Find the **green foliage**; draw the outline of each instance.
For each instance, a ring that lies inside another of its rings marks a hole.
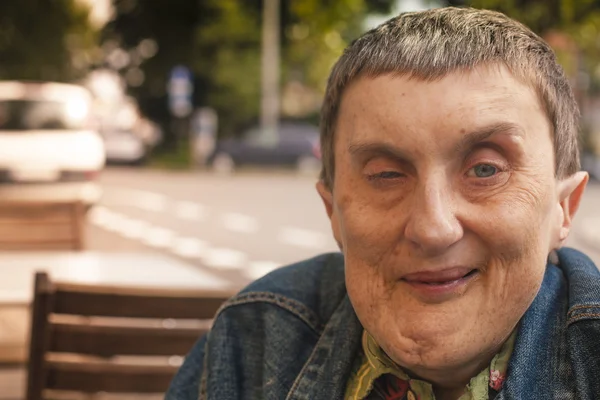
[[[166,93],[168,74],[173,66],[179,64],[190,66],[197,52],[194,51],[194,30],[202,19],[198,1],[182,0],[112,0],[115,17],[104,28],[101,34],[101,43],[105,54],[109,54],[111,49],[120,47],[134,54],[144,39],[151,39],[157,44],[158,52],[155,56],[144,60],[132,60],[132,64],[119,70],[125,77],[132,68],[141,68],[145,78],[142,85],[129,87],[130,93],[137,99],[144,114],[161,123],[166,134],[170,134]],[[167,141],[175,139],[167,135]]]
[[[159,151],[152,155],[152,158],[149,165],[156,168],[170,170],[185,170],[190,168],[191,162],[191,156],[189,148],[189,142],[185,140],[180,142],[178,146],[174,149]]]
[[[600,62],[600,3],[596,0],[458,0],[454,1],[450,0],[449,4],[467,5],[472,7],[498,10],[524,23],[543,37],[547,37],[552,33],[559,33],[569,42],[569,46],[555,46],[558,58],[568,74],[576,79],[579,71],[587,71],[590,75],[591,89],[600,89],[600,70],[598,66]]]
[[[535,31],[542,34],[550,30],[575,28],[589,18],[591,15],[600,11],[600,4],[595,0],[472,0],[463,2],[473,7],[480,8],[494,9],[503,12],[512,17],[519,20],[524,23]]]
[[[74,0],[20,0],[16,1],[0,1],[0,79],[62,80],[69,81],[82,77],[88,64],[92,62],[94,46],[96,42],[95,33],[89,22],[88,9]]]
[[[217,109],[221,118],[221,134],[234,134],[244,125],[255,121],[259,113],[260,104],[261,40],[261,3],[241,0],[210,0],[205,2],[213,18],[198,26],[195,49],[197,53],[194,65],[196,72],[206,77],[211,84],[206,97],[206,102]],[[282,41],[282,86],[291,81],[296,81],[318,93],[323,91],[329,70],[348,42],[361,32],[363,18],[370,9],[381,11],[388,10],[392,1],[377,1],[353,0],[339,1],[304,0],[300,1],[282,1],[281,29]]]
[[[140,66],[147,77],[142,86],[131,89],[145,112],[160,120],[166,121],[166,81],[170,68],[179,62],[192,68],[196,77],[195,102],[197,106],[215,106],[219,115],[221,135],[237,134],[244,126],[257,122],[260,106],[262,0],[151,0],[113,0],[116,10],[116,19],[107,26],[104,32],[104,42],[116,41],[125,48],[134,48],[145,38],[153,38],[158,44],[158,54]],[[317,93],[323,91],[329,70],[347,43],[361,33],[363,18],[371,11],[388,12],[395,0],[281,0],[282,64],[282,88],[292,80]]]
[[[204,98],[205,103],[217,109],[220,118],[221,132],[230,133],[241,125],[257,116],[259,112],[260,102],[259,92],[260,88],[261,58],[260,50],[261,40],[260,9],[255,9],[247,2],[236,0],[208,0],[209,7],[214,18],[198,25],[195,31],[195,46],[194,69],[197,74],[204,76],[208,84]]]
[[[288,77],[296,75],[305,83],[319,89],[324,89],[329,71],[335,61],[341,54],[346,45],[361,33],[363,19],[367,13],[367,4],[362,0],[349,0],[342,2],[335,2],[324,10],[319,0],[306,0],[292,3],[290,10],[295,17],[295,23],[289,27],[285,33],[289,37],[284,56]]]

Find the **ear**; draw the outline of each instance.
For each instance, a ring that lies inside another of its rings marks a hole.
[[[319,180],[316,186],[317,191],[319,194],[324,204],[327,214],[330,219],[332,218],[333,210],[333,197],[332,192],[325,184],[322,180]]]
[[[569,177],[559,182],[558,187],[558,192],[560,209],[562,212],[560,218],[560,227],[558,237],[558,242],[554,248],[558,248],[562,246],[566,240],[571,229],[573,219],[579,207],[584,191],[589,179],[588,173],[584,171],[580,171]]]
[[[320,180],[316,185],[317,192],[318,192],[324,204],[328,217],[329,217],[333,235],[336,242],[339,248],[343,251],[343,247],[340,238],[340,231],[338,221],[333,202],[333,194],[331,190]]]

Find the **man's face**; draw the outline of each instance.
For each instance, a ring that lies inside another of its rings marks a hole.
[[[500,66],[478,68],[471,72],[456,72],[434,82],[388,75],[375,78],[360,78],[347,89],[343,97],[335,134],[335,177],[332,191],[318,186],[329,212],[334,234],[345,255],[347,288],[351,301],[362,324],[397,363],[417,373],[464,366],[479,357],[492,355],[510,334],[536,295],[542,282],[548,253],[557,244],[556,234],[562,222],[554,164],[550,125],[534,92]]]

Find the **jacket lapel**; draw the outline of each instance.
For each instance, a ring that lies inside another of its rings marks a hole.
[[[310,357],[299,374],[286,398],[288,400],[297,400],[342,399],[345,393],[346,385],[350,375],[355,357],[360,347],[360,340],[363,328],[358,320],[347,295],[346,295],[329,321],[325,328]]]
[[[496,400],[518,400],[522,399],[541,400],[557,398],[566,399],[574,399],[573,376],[570,366],[566,336],[567,332],[566,318],[568,306],[568,292],[567,283],[562,272],[556,265],[548,264],[540,291],[523,317],[520,323],[514,351],[509,364],[507,380]]]

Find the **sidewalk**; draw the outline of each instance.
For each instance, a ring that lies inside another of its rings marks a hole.
[[[0,367],[5,363],[21,363],[25,361],[27,356],[27,344],[29,333],[30,316],[28,304],[6,304],[0,301]],[[99,240],[91,241],[87,245],[88,250],[109,251],[118,251],[121,249],[112,247],[105,243],[101,235]],[[91,232],[92,226],[88,224],[87,228],[87,236],[91,237]],[[2,394],[3,387],[0,383],[0,397]],[[33,287],[33,274],[30,281]],[[139,249],[143,250],[141,244]],[[4,400],[1,396],[0,400]]]

